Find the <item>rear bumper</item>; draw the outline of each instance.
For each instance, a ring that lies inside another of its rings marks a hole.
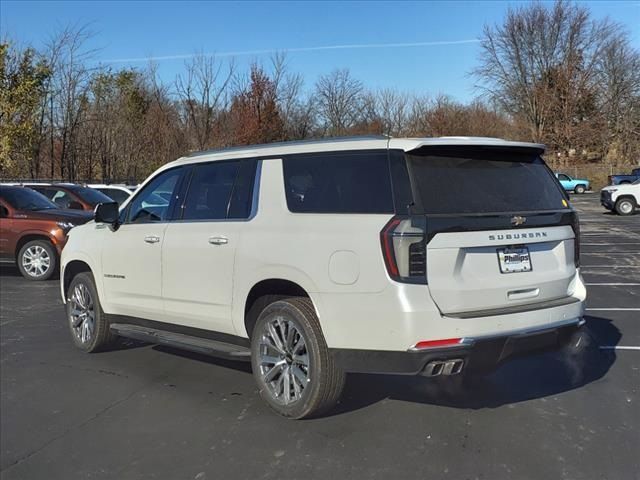
[[[506,360],[513,357],[532,353],[559,349],[566,345],[585,322],[579,318],[567,322],[543,328],[516,331],[496,336],[476,337],[464,338],[461,344],[452,347],[436,348],[414,351],[387,351],[344,349],[331,349],[332,353],[338,364],[347,372],[412,375],[421,374],[430,362],[460,359],[464,361],[463,371],[473,373],[485,373],[493,370]]]

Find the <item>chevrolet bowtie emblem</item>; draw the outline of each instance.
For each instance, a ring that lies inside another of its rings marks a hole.
[[[510,221],[512,225],[517,226],[524,224],[526,221],[526,217],[518,216],[513,216]]]

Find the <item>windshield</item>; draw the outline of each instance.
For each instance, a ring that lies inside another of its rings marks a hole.
[[[8,187],[0,187],[0,196],[16,210],[25,210],[32,211],[53,209],[57,209],[59,207],[43,195],[29,188],[23,187]]]
[[[434,150],[430,148],[407,153],[406,158],[415,200],[414,211],[418,213],[439,214],[462,214],[515,212],[549,210],[568,208],[568,204],[557,180],[536,152],[507,150],[473,149],[457,147]]]
[[[84,201],[90,204],[91,206],[95,206],[100,203],[110,203],[114,201],[111,198],[99,191],[88,187],[74,186],[71,190],[77,195]]]

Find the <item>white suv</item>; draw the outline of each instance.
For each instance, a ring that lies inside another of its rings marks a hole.
[[[89,353],[103,348],[118,335],[252,362],[254,375],[264,399],[279,413],[295,419],[319,414],[333,406],[341,394],[345,371],[436,376],[486,373],[512,355],[564,346],[581,325],[586,292],[578,268],[578,219],[556,179],[541,158],[542,145],[483,138],[390,139],[383,137],[362,137],[235,148],[194,154],[165,165],[149,177],[118,212],[114,203],[99,205],[94,222],[74,228],[62,256],[61,288],[74,344]]]
[[[604,187],[601,191],[601,203],[606,209],[614,211],[621,215],[630,215],[634,214],[635,210],[640,207],[640,180],[636,180],[633,184],[623,184],[608,186]]]

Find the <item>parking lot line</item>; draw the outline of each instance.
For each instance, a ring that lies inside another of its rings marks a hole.
[[[584,265],[580,267],[583,268],[609,268],[613,269],[622,268],[633,268],[637,269],[640,268],[640,265]]]
[[[623,308],[611,307],[609,308],[587,308],[584,310],[589,311],[640,311],[640,308]]]
[[[640,242],[617,242],[615,243],[581,243],[581,246],[603,246],[622,245],[640,245]]]
[[[640,283],[585,283],[586,286],[640,286]]]
[[[640,346],[600,346],[599,348],[603,350],[635,350],[640,351]]]

